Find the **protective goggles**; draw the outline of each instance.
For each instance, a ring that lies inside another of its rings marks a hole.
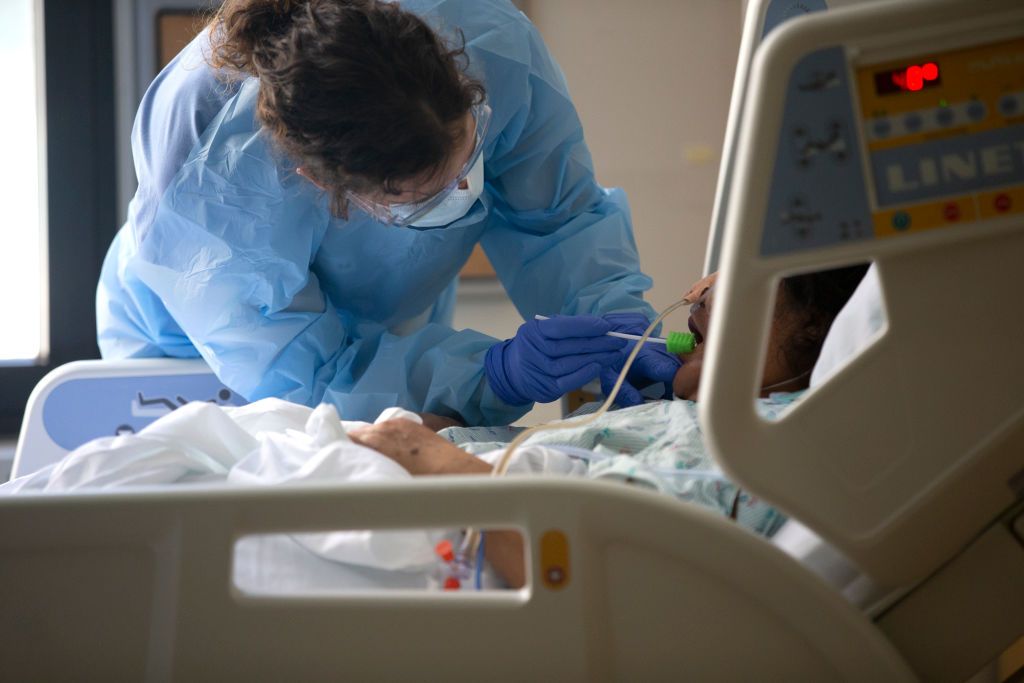
[[[483,144],[490,120],[491,108],[485,104],[473,105],[470,111],[475,121],[475,147],[457,176],[438,192],[425,200],[417,202],[388,204],[375,202],[359,196],[351,192],[347,193],[347,199],[360,209],[380,222],[400,227],[409,226],[427,214],[439,205],[467,178],[483,151]]]

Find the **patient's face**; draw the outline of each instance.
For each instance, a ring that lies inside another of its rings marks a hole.
[[[690,400],[697,400],[698,396],[703,359],[713,306],[717,273],[714,273],[694,283],[686,297],[693,301],[688,322],[689,329],[695,336],[697,344],[695,349],[692,353],[679,356],[683,364],[677,372],[673,382],[673,391],[676,396]],[[768,351],[761,386],[766,387],[790,379],[793,375],[785,361],[785,356],[782,350],[786,341],[793,331],[787,320],[783,316],[777,315],[773,318],[768,345]],[[779,387],[780,391],[790,387]],[[776,311],[784,307],[776,306]]]

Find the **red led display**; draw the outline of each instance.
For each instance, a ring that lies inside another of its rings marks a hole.
[[[876,92],[880,95],[884,95],[901,92],[914,92],[939,85],[941,81],[941,74],[938,64],[932,62],[922,63],[875,73]]]

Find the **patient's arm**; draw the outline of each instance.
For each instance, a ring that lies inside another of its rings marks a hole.
[[[490,473],[490,465],[457,447],[437,434],[429,427],[404,419],[395,419],[352,430],[349,435],[355,441],[371,448],[394,460],[413,475],[465,474]]]
[[[389,457],[414,475],[489,474],[492,468],[489,464],[462,450],[436,434],[428,427],[403,419],[395,419],[354,430],[348,434],[354,441],[373,449]],[[524,556],[521,536],[517,532],[505,531],[487,531],[486,535],[485,552],[487,560],[512,588],[519,588],[525,584]]]

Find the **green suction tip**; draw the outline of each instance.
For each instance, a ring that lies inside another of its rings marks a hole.
[[[694,334],[687,332],[670,331],[666,339],[666,349],[669,353],[676,354],[689,354],[695,349],[696,341]]]

